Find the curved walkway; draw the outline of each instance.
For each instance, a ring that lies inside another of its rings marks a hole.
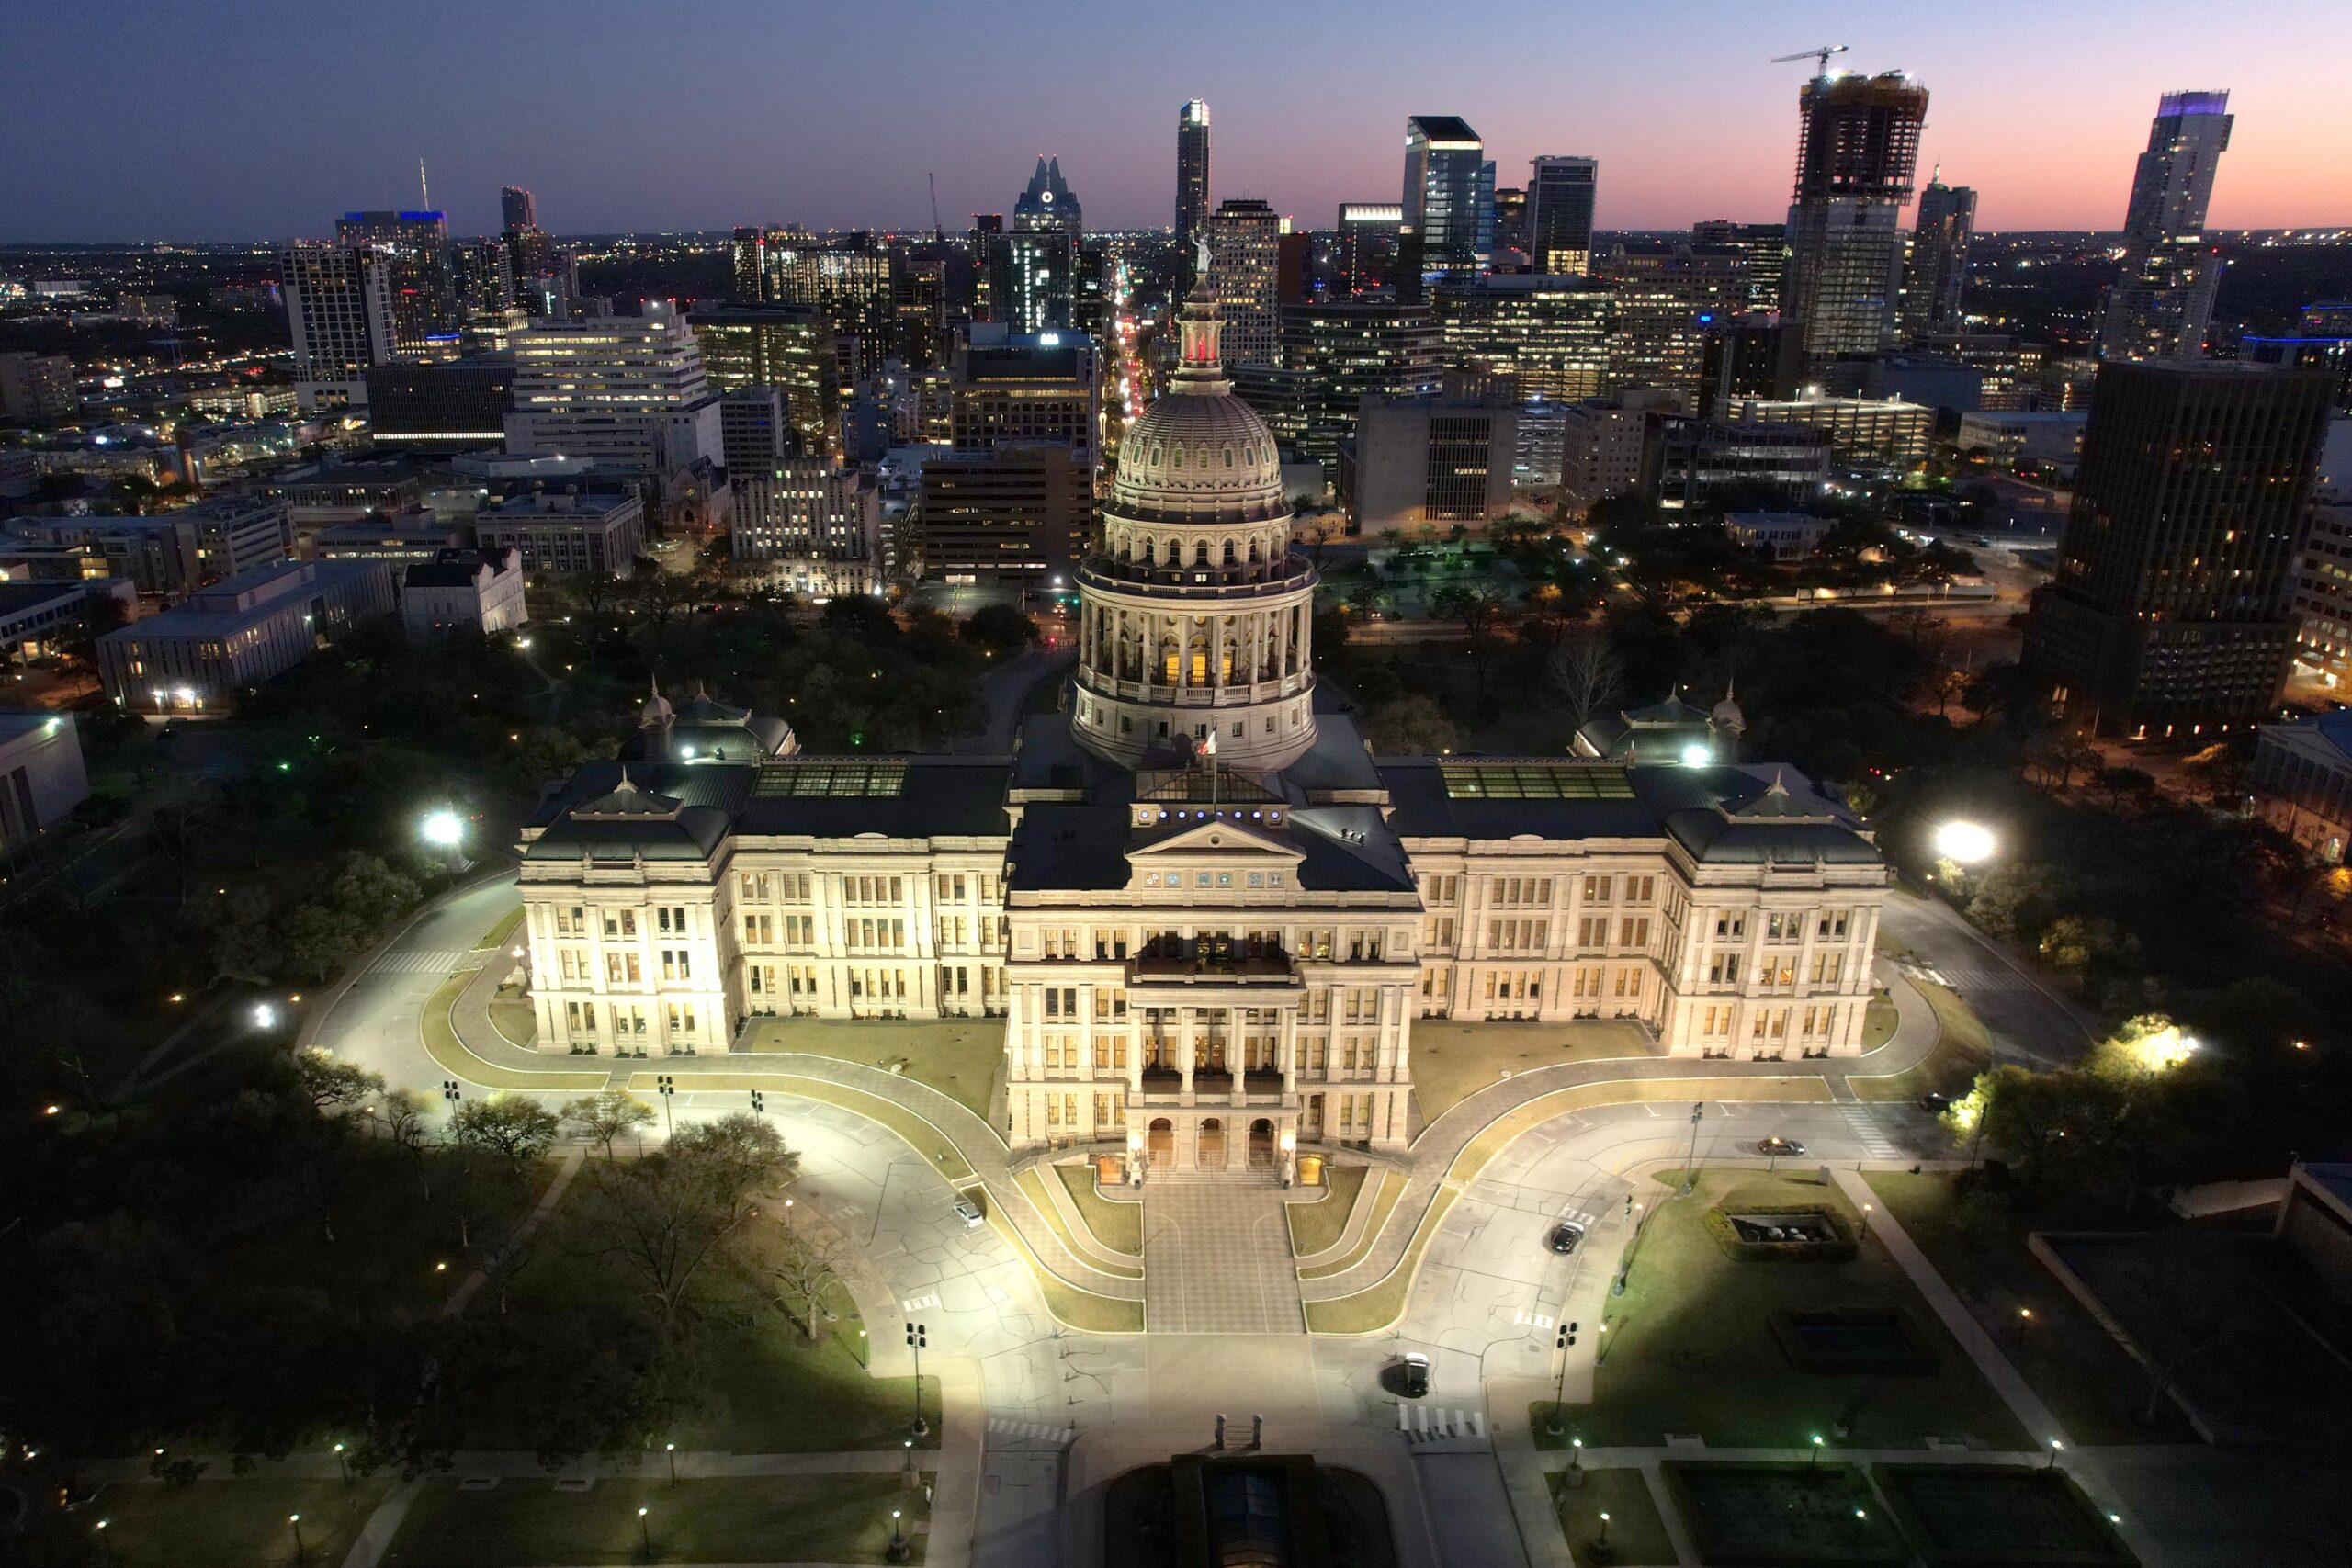
[[[637,1058],[553,1056],[511,1044],[490,1022],[486,1002],[495,989],[500,964],[478,971],[451,1002],[448,1022],[454,1043],[474,1063],[441,1061],[460,1077],[511,1090],[539,1092],[530,1077],[545,1078],[547,1093],[577,1094],[584,1076],[602,1071],[605,1082],[645,1095],[658,1092],[655,1078],[667,1077],[683,1092],[762,1092],[797,1095],[858,1111],[865,1109],[934,1162],[959,1188],[984,1187],[989,1213],[1011,1226],[1028,1251],[1066,1286],[1093,1294],[1136,1303],[1144,1299],[1141,1280],[1108,1272],[1075,1253],[1015,1179],[1014,1159],[1001,1134],[962,1102],[918,1080],[859,1063],[804,1054],[716,1054]],[[884,1106],[912,1115],[914,1123],[881,1112]],[[434,1022],[429,1014],[422,1022],[431,1039]],[[866,1109],[860,1100],[882,1102]]]
[[[1426,1125],[1407,1151],[1408,1186],[1367,1255],[1345,1271],[1303,1281],[1302,1295],[1308,1303],[1335,1301],[1381,1288],[1401,1269],[1417,1269],[1420,1247],[1468,1180],[1513,1137],[1547,1121],[1588,1107],[1626,1100],[1663,1098],[1657,1090],[1677,1088],[1703,1099],[1833,1099],[1858,1068],[1868,1067],[1871,1076],[1901,1072],[1928,1057],[1939,1042],[1933,1010],[1897,975],[1892,985],[1900,1021],[1888,1043],[1862,1056],[1772,1062],[1737,1062],[1668,1056],[1602,1058],[1532,1069],[1475,1090]],[[1779,1093],[1740,1093],[1749,1088]],[[1526,1125],[1504,1127],[1514,1117]]]

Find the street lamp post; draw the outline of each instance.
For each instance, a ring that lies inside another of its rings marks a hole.
[[[893,1532],[887,1551],[887,1561],[891,1563],[905,1563],[910,1560],[910,1545],[903,1532],[902,1524],[902,1510],[895,1508],[891,1511]]]
[[[641,1547],[644,1557],[650,1562],[651,1554],[648,1519],[649,1508],[641,1505],[637,1512],[640,1526]]]
[[[921,1438],[928,1436],[929,1427],[922,1412],[920,1354],[927,1343],[927,1332],[923,1324],[909,1320],[905,1325],[906,1342],[912,1353],[914,1376],[913,1384],[914,1416],[912,1428],[914,1437]]]
[[[305,1560],[306,1552],[304,1539],[300,1528],[300,1516],[299,1512],[289,1514],[288,1518],[297,1549],[297,1562],[299,1566]]]
[[[352,1480],[345,1456],[345,1444],[337,1441],[332,1448],[336,1458],[344,1484],[350,1485]]]
[[[1693,1105],[1690,1116],[1690,1141],[1684,1176],[1680,1190],[1681,1195],[1688,1196],[1693,1192],[1695,1181],[1694,1172],[1696,1149],[1700,1127],[1703,1117],[1703,1101]]]
[[[2054,1471],[2059,1455],[2063,1449],[2063,1441],[2053,1438],[2048,1441],[2049,1456],[2044,1471]]]
[[[1810,1436],[1810,1445],[1809,1470],[1817,1470],[1818,1460],[1824,1445],[1824,1439],[1819,1434]]]
[[[1600,1529],[1596,1544],[1600,1547],[1605,1548],[1607,1544],[1611,1516],[1607,1511],[1600,1511],[1598,1517],[1600,1526]]]
[[[678,1483],[675,1457],[675,1442],[672,1441],[665,1444],[665,1451],[669,1471],[669,1484],[674,1489]]]

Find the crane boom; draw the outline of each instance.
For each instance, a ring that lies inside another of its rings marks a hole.
[[[941,222],[936,195],[935,175],[927,173],[927,184],[929,188],[931,207],[934,221],[934,241],[944,241],[944,227]]]
[[[1808,58],[1816,59],[1818,73],[1826,74],[1828,57],[1848,51],[1849,46],[1840,43],[1822,46],[1771,59],[1770,63],[1782,63]]]

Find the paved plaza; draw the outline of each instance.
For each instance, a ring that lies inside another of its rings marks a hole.
[[[1281,1189],[1272,1184],[1148,1180],[1143,1190],[1146,1326],[1149,1334],[1304,1334],[1304,1318]]]

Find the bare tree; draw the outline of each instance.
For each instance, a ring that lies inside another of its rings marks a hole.
[[[1546,661],[1546,679],[1567,708],[1573,726],[1579,728],[1618,698],[1623,689],[1623,665],[1601,637],[1589,637],[1557,648]]]
[[[598,1233],[590,1249],[616,1257],[636,1279],[666,1337],[676,1337],[688,1288],[722,1245],[759,1212],[751,1199],[761,1190],[789,1179],[797,1169],[797,1156],[787,1150],[771,1123],[740,1112],[680,1133],[668,1145],[628,1166],[609,1165],[597,1174],[598,1201],[591,1211]]]
[[[812,1344],[819,1338],[819,1298],[826,1284],[836,1277],[837,1242],[811,1235],[787,1222],[778,1232],[775,1255],[768,1271],[778,1286],[778,1304],[789,1312],[788,1303],[797,1301],[806,1338]]]
[[[616,1139],[652,1122],[653,1109],[624,1089],[608,1088],[597,1093],[568,1102],[560,1115],[564,1124],[574,1129],[602,1146],[608,1161],[614,1158]]]

